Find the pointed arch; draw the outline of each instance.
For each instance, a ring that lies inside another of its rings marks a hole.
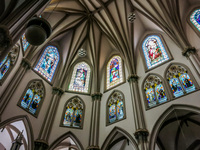
[[[0,123],[0,128],[6,128],[6,126],[8,126],[13,123],[20,121],[22,121],[25,127],[26,132],[27,136],[27,147],[26,145],[25,150],[33,150],[34,144],[34,135],[31,123],[28,117],[29,116],[22,115],[20,116],[16,116],[8,119]],[[25,140],[24,138],[23,141]]]
[[[83,128],[84,118],[85,111],[86,107],[85,109],[85,104],[83,100],[78,96],[75,96],[73,97],[68,100],[67,101],[64,106],[63,112],[60,124],[61,127],[68,127],[72,128],[81,129]]]
[[[70,131],[62,135],[51,144],[49,150],[53,150],[63,141],[68,138],[71,138],[75,144],[78,149],[79,150],[84,150],[84,149],[81,143],[77,137]]]
[[[160,117],[156,122],[151,132],[150,136],[149,149],[151,150],[155,150],[155,146],[158,134],[159,134],[159,130],[160,130],[163,124],[167,118],[171,114],[176,110],[183,110],[195,113],[200,114],[200,109],[197,107],[186,105],[182,105],[175,104],[171,105],[167,110],[165,110],[161,116],[160,114]]]
[[[122,59],[119,55],[115,55],[111,57],[108,62],[106,66],[106,90],[110,89],[114,87],[115,87],[121,83],[125,82],[124,81],[125,76],[124,75],[124,68]]]
[[[104,141],[103,145],[102,146],[101,150],[108,150],[109,145],[111,144],[115,137],[119,134],[123,135],[127,139],[129,140],[135,149],[135,150],[139,150],[138,146],[136,142],[130,134],[126,131],[119,127],[117,127],[115,126]]]
[[[45,97],[45,87],[42,80],[37,79],[33,79],[35,80],[32,80],[28,83],[26,88],[23,93],[17,105],[21,108],[23,109],[35,117],[37,117],[41,108],[43,102]]]
[[[37,64],[34,69],[37,72],[49,82],[51,82],[54,76],[56,70],[59,63],[60,57],[57,47],[49,45],[49,46],[46,47]]]
[[[124,94],[120,91],[118,90],[114,90],[110,95],[107,101],[106,106],[106,116],[107,120],[106,125],[110,125],[111,124],[122,120],[126,118],[126,111],[125,102],[125,98]]]
[[[82,62],[78,62],[73,68],[73,70],[70,83],[68,89],[70,91],[84,93],[89,93],[89,89],[90,89],[89,87],[90,83],[89,85],[91,78],[90,80],[91,73],[91,69],[89,65],[84,61],[80,61]]]

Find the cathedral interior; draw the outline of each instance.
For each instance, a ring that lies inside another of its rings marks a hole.
[[[0,0],[0,150],[200,150],[200,56],[200,0]],[[37,29],[41,32],[32,32],[31,38],[31,29]],[[45,39],[39,44],[33,43]]]

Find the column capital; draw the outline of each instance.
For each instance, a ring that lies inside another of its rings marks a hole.
[[[143,129],[139,128],[141,129],[137,129],[134,134],[135,137],[138,141],[140,138],[140,137],[145,140],[146,140],[148,135],[149,135],[149,133],[147,129]]]
[[[140,77],[136,75],[138,74],[131,74],[130,76],[129,74],[127,81],[128,79],[128,82],[134,81],[132,82],[137,82],[139,78]]]
[[[52,93],[54,94],[58,94],[60,96],[64,93],[64,89],[63,91],[62,89],[57,87],[53,87],[52,91],[53,89]]]
[[[95,92],[91,95],[93,100],[99,99],[100,100],[102,96],[102,93],[99,92]]]
[[[37,149],[43,150],[47,150],[49,146],[48,142],[46,142],[46,141],[41,139],[37,139],[34,143],[35,146],[34,150],[39,150]]]
[[[31,68],[31,64],[29,60],[25,58],[23,58],[21,63],[21,67],[22,66],[25,68],[30,69]]]
[[[182,53],[183,56],[188,57],[189,57],[191,53],[192,54],[196,53],[196,48],[194,47],[188,47],[184,48],[184,51]]]
[[[90,146],[85,150],[100,150],[99,146]]]

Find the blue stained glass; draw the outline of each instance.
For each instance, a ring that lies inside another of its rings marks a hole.
[[[109,119],[110,123],[113,123],[116,119],[116,108],[115,104],[114,104],[110,106],[109,109]]]
[[[29,112],[32,112],[30,113],[35,114],[36,111],[39,105],[40,100],[41,100],[40,96],[36,94],[34,97],[32,102],[29,108]]]
[[[184,95],[183,91],[178,79],[177,78],[173,78],[169,80],[169,83],[175,97],[180,97],[178,96]]]
[[[117,103],[117,118],[118,120],[123,119],[124,115],[124,109],[123,102],[121,101]]]
[[[7,61],[2,67],[0,71],[0,79],[2,79],[4,75],[5,75],[8,70],[10,66],[10,59],[7,60]]]
[[[26,93],[21,102],[21,106],[24,108],[27,108],[30,104],[31,101],[33,97],[33,91],[30,89],[28,89]]]
[[[160,103],[167,101],[167,98],[162,84],[160,84],[155,87],[156,96],[158,100],[159,104]]]
[[[146,96],[148,103],[149,107],[151,107],[156,105],[156,100],[154,92],[154,89],[152,88],[150,88],[146,90]]]
[[[118,82],[119,78],[120,80],[119,73],[119,63],[117,59],[116,58],[112,59],[112,60],[110,64],[110,84],[112,84],[114,82]]]
[[[0,64],[0,69],[1,67],[5,62],[6,61],[8,56],[6,56]]]
[[[76,127],[80,127],[82,116],[82,110],[78,109],[75,111],[74,118],[73,126]]]
[[[65,113],[65,115],[63,123],[64,126],[71,126],[71,122],[72,124],[74,110],[72,108],[68,108]]]
[[[190,17],[190,20],[195,27],[200,31],[200,9],[198,9],[194,11]]]
[[[142,47],[145,58],[147,66],[148,70],[149,69],[168,60],[169,60],[168,54],[167,53],[161,40],[159,36],[155,35],[150,35],[152,36],[148,36],[144,41],[142,45]]]
[[[79,87],[83,87],[81,88],[85,87],[86,80],[87,74],[87,70],[86,70],[82,68],[81,69],[77,69],[77,70],[74,82],[74,88]]]
[[[28,42],[25,36],[25,32],[22,36],[22,43],[24,51],[26,51],[26,50],[30,44]]]
[[[188,93],[195,90],[195,87],[192,81],[187,73],[185,73],[181,75],[180,76],[179,78],[186,92]]]
[[[59,60],[59,54],[57,48],[53,46],[48,46],[45,50],[38,63],[34,69],[35,70],[38,72],[49,81],[51,82],[52,79],[58,64]]]

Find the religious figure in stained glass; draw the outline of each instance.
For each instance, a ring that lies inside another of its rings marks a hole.
[[[66,107],[64,114],[64,118],[62,124],[62,126],[73,127],[79,128],[82,127],[83,110],[84,108],[83,103],[81,99],[77,97],[75,97],[71,99],[67,102]]]
[[[69,85],[69,89],[70,91],[74,91],[88,93],[88,90],[90,78],[90,68],[88,64],[84,62],[83,62],[76,64],[73,71],[72,76],[72,77],[71,81]]]
[[[156,104],[162,103],[167,101],[167,97],[161,80],[158,76],[154,75],[151,75],[145,80],[144,85],[144,89],[145,93],[148,106],[148,107],[152,107],[158,105]]]
[[[48,46],[44,51],[38,63],[34,69],[35,70],[49,81],[51,82],[56,69],[59,61],[59,54],[57,48],[53,46]]]
[[[166,76],[167,74],[167,78],[169,82],[169,84],[173,93],[175,97],[179,97],[180,96],[185,94],[183,93],[188,93],[195,90],[196,89],[192,81],[187,73],[187,71],[184,67],[180,65],[174,65],[176,64],[172,65],[171,65],[168,70]]]
[[[144,41],[142,45],[143,52],[145,57],[147,68],[149,69],[168,60],[169,60],[168,54],[167,53],[161,40],[159,36],[155,35],[150,35],[152,36],[148,36]]]
[[[118,120],[120,120],[124,118],[125,118],[124,109],[124,98],[122,93],[117,91],[115,91],[110,97],[107,104],[108,106],[108,117],[109,123],[113,123]]]
[[[114,86],[118,85],[118,84],[123,82],[122,64],[121,57],[119,56],[115,56],[113,57],[109,60],[109,61],[107,65],[107,89],[108,89]]]
[[[191,15],[190,18],[191,23],[200,31],[200,9],[195,10]]]
[[[26,50],[30,44],[28,42],[25,36],[25,32],[22,36],[21,41],[22,39],[23,50],[26,51]]]
[[[26,110],[33,115],[36,116],[38,115],[38,110],[39,112],[38,107],[39,109],[40,104],[44,97],[44,88],[42,82],[38,80],[35,80],[29,84],[28,87],[28,88],[26,92],[23,97],[18,103],[19,106]]]

